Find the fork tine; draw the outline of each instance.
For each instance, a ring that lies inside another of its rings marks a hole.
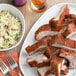
[[[10,62],[11,61],[12,63],[16,63],[15,62],[11,56],[9,55],[6,56],[6,57],[9,61]]]
[[[1,66],[5,68],[6,68],[6,66],[2,60],[0,60],[0,65],[1,63],[0,67]]]
[[[12,65],[12,62],[7,56],[6,59],[9,65]]]
[[[4,67],[2,63],[0,61],[0,66],[3,71],[5,69],[2,67]]]
[[[10,70],[2,60],[1,58],[0,61],[0,69],[4,75],[10,74]]]
[[[18,66],[18,65],[14,59],[9,55],[8,56],[7,54],[6,59],[9,65],[12,69],[16,69]],[[15,68],[15,66],[16,66],[16,67]]]
[[[15,62],[9,54],[8,56],[7,54],[6,59],[9,65],[13,65]]]
[[[2,60],[0,60],[0,67],[4,67],[2,68],[3,70],[6,69],[5,65],[4,65]]]

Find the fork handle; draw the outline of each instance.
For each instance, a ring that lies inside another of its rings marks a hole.
[[[22,76],[20,72],[17,70],[19,69],[16,70],[19,76]]]

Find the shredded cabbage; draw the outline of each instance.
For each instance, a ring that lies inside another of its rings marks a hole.
[[[19,19],[11,14],[10,11],[1,11],[0,14],[0,47],[1,49],[6,48],[8,48],[16,44],[20,38],[21,32],[21,23]]]

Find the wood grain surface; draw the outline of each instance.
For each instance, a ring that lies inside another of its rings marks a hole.
[[[17,7],[22,13],[24,16],[26,23],[26,24],[25,28],[26,26],[25,30],[25,34],[23,39],[20,45],[13,49],[7,51],[7,53],[8,53],[12,52],[17,51],[18,53],[19,54],[23,43],[28,33],[33,25],[39,18],[44,12],[42,13],[36,13],[30,10],[32,9],[29,8],[30,2],[30,0],[27,0],[27,2],[24,6],[20,7]],[[58,3],[67,2],[72,3],[76,3],[76,0],[47,0],[46,4],[47,2],[47,9],[54,5]],[[13,5],[12,0],[0,0],[0,3],[8,3]]]

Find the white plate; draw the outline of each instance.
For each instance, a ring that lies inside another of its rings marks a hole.
[[[40,18],[34,25],[28,34],[25,41],[24,42],[23,46],[21,50],[19,61],[20,66],[21,70],[24,75],[25,76],[38,76],[37,73],[37,72],[36,68],[32,68],[26,63],[26,59],[28,56],[27,51],[26,53],[25,47],[29,45],[34,43],[35,42],[36,42],[34,38],[34,34],[37,29],[42,25],[50,22],[49,21],[49,20],[54,17],[58,15],[59,12],[61,7],[66,4],[68,4],[70,11],[70,13],[75,14],[76,14],[76,5],[71,3],[61,3],[56,5],[55,5],[45,12]],[[76,69],[72,69],[74,70],[70,70],[67,76],[76,76]]]

